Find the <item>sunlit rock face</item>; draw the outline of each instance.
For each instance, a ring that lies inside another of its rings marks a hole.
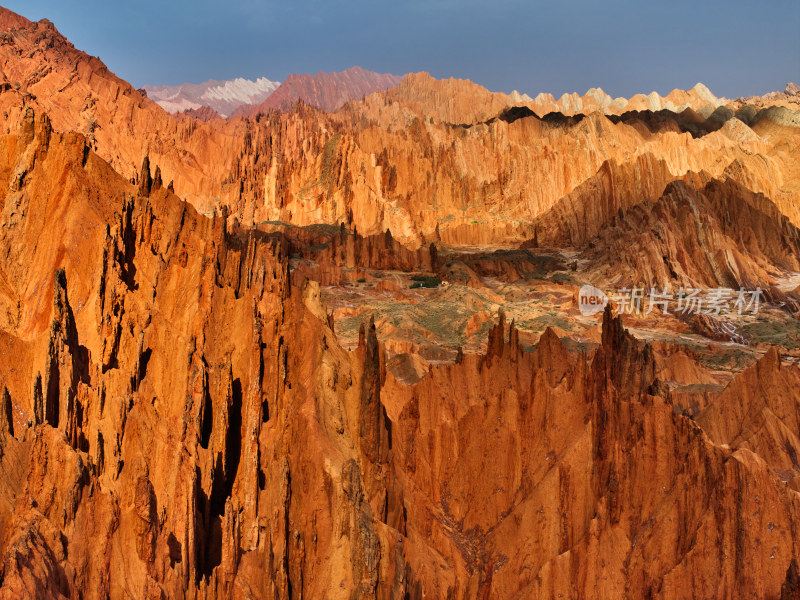
[[[11,133],[27,104],[49,115],[55,130],[83,132],[93,149],[127,179],[137,179],[146,154],[175,192],[207,215],[224,205],[243,225],[278,220],[297,225],[345,223],[368,235],[390,230],[397,239],[414,246],[436,238],[450,245],[516,245],[533,237],[540,216],[546,219],[539,232],[575,244],[595,233],[619,209],[659,198],[670,180],[687,179],[697,188],[711,178],[730,179],[766,196],[797,225],[798,178],[793,159],[797,144],[797,117],[790,106],[766,106],[764,98],[745,107],[737,99],[730,110],[702,86],[668,95],[675,109],[642,104],[634,97],[615,110],[589,99],[606,97],[591,89],[580,111],[490,91],[464,80],[436,80],[424,73],[404,77],[380,76],[356,68],[337,74],[293,77],[281,86],[310,92],[291,91],[289,113],[272,112],[252,119],[211,119],[206,123],[181,115],[172,116],[108,71],[101,61],[74,48],[50,23],[32,23],[7,11],[1,16],[9,36],[0,49],[0,60],[9,88],[0,98]],[[551,231],[548,213],[576,200],[593,212],[576,232]],[[343,104],[327,105],[326,94],[339,98],[339,87],[350,102],[334,114],[324,114],[310,105],[332,110]],[[603,206],[584,199],[599,185]],[[282,102],[283,94],[275,91],[266,102]]]
[[[49,22],[32,23],[0,10],[1,67],[0,198],[0,598],[794,598],[800,589],[800,465],[800,359],[797,127],[788,92],[738,108],[700,87],[667,96],[614,100],[595,88],[582,97],[555,99],[491,93],[469,82],[413,75],[331,113],[306,105],[249,118],[172,116],[64,39]],[[658,286],[764,290],[762,311],[736,314],[624,311],[614,289]],[[602,301],[602,310],[580,311],[584,286]]]

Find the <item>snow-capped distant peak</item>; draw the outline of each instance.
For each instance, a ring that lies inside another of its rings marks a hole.
[[[201,98],[205,100],[220,100],[230,102],[238,102],[244,104],[249,104],[263,101],[267,96],[279,86],[279,82],[274,82],[262,77],[254,81],[241,78],[237,78],[223,82],[219,85],[208,88],[203,94]]]
[[[242,78],[237,78],[225,81],[210,80],[200,84],[193,84],[187,83],[176,86],[144,86],[148,96],[169,112],[175,113],[194,108],[199,108],[204,105],[208,106],[224,117],[240,106],[248,104],[257,104],[262,102],[281,84],[264,77],[260,77],[254,81]]]

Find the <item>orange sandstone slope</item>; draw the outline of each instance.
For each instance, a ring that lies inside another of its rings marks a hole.
[[[227,227],[225,219],[204,217],[154,180],[135,188],[92,151],[81,135],[53,132],[48,119],[26,110],[18,134],[0,136],[0,176],[3,189],[0,258],[4,315],[0,328],[0,597],[221,598],[377,598],[682,597],[778,598],[783,590],[796,594],[800,496],[796,490],[797,367],[783,367],[774,351],[715,396],[703,398],[705,409],[696,423],[679,413],[656,378],[654,351],[625,333],[620,320],[605,313],[601,346],[591,355],[572,355],[550,329],[532,354],[521,352],[518,331],[501,319],[490,331],[486,354],[460,356],[455,364],[432,367],[415,386],[402,385],[386,368],[385,353],[372,325],[364,327],[355,351],[341,349],[317,295],[289,267],[289,240],[282,234]],[[765,415],[751,426],[737,424],[731,410]]]
[[[0,102],[6,122],[5,131],[12,132],[24,113],[26,105],[48,113],[56,131],[74,131],[85,135],[93,148],[127,179],[137,179],[144,156],[148,154],[159,159],[166,181],[173,180],[182,194],[196,198],[218,194],[219,185],[211,185],[205,171],[211,170],[211,177],[223,178],[230,161],[225,160],[226,153],[238,144],[230,134],[208,127],[202,134],[192,135],[198,123],[191,119],[173,117],[108,70],[101,60],[78,50],[46,20],[33,23],[3,8],[0,12],[1,43],[0,48],[0,66],[3,92],[0,96]]]
[[[800,223],[798,207],[797,130],[789,118],[766,111],[747,123],[732,117],[726,121],[688,114],[627,113],[612,119],[598,113],[568,117],[511,111],[493,105],[495,95],[467,85],[464,97],[453,92],[458,83],[408,77],[397,87],[382,94],[373,94],[360,104],[352,104],[336,115],[335,125],[304,146],[283,136],[281,140],[253,127],[252,147],[260,160],[244,164],[237,174],[245,179],[239,212],[248,220],[247,207],[254,206],[252,220],[277,220],[300,224],[349,222],[368,234],[389,229],[399,239],[415,244],[437,238],[455,245],[514,244],[532,236],[536,219],[597,176],[605,163],[636,164],[637,176],[633,186],[614,185],[613,195],[616,208],[658,198],[668,182],[686,176],[688,172],[700,174],[700,180],[729,177],[770,198],[796,223]],[[460,102],[485,116],[501,109],[486,121],[468,123],[475,115],[460,115],[456,103]],[[250,180],[264,181],[264,188],[249,187]],[[282,155],[274,155],[276,144],[283,148]],[[285,121],[299,124],[294,113]],[[292,156],[290,168],[281,157]],[[274,117],[272,132],[281,122]]]
[[[787,300],[774,287],[784,274],[800,272],[800,230],[787,219],[770,200],[759,194],[754,194],[730,178],[724,181],[712,180],[697,189],[683,180],[669,183],[659,199],[623,209],[607,217],[606,226],[584,244],[581,256],[598,284],[622,286],[641,285],[660,287],[671,282],[678,286],[707,288],[722,287],[755,289],[759,285],[775,300]],[[576,230],[575,221],[555,223],[554,228],[570,232]]]
[[[539,117],[534,110],[468,82],[453,80],[437,81],[424,74],[408,76],[396,87],[350,104],[332,116],[303,105],[288,114],[272,114],[254,119],[212,120],[206,123],[170,116],[113,74],[98,60],[78,51],[47,22],[33,23],[4,10],[0,24],[3,30],[0,58],[3,79],[0,106],[7,116],[7,130],[12,131],[28,104],[49,114],[55,130],[85,132],[97,153],[126,178],[137,181],[145,155],[177,193],[207,215],[224,206],[244,225],[277,220],[296,225],[346,223],[369,235],[391,230],[397,239],[413,246],[435,239],[454,245],[496,244],[513,246],[533,236],[536,219],[601,176],[605,164],[637,164],[634,186],[614,186],[611,195],[617,208],[657,199],[668,181],[696,172],[703,179],[729,177],[772,200],[795,224],[800,223],[798,210],[797,115],[786,107],[732,111],[721,107],[708,114],[689,97],[707,98],[703,90],[672,94],[675,106],[691,105],[678,114],[632,103],[639,112],[577,114],[566,119],[560,112]],[[602,222],[589,225],[597,231]]]

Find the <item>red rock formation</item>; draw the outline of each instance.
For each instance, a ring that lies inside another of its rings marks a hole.
[[[619,213],[640,204],[646,199],[657,199],[663,192],[668,183],[677,180],[665,163],[655,160],[652,155],[644,155],[629,163],[605,162],[594,176],[588,179],[563,198],[550,209],[535,220],[534,227],[537,240],[527,240],[521,247],[555,247],[583,245],[598,233]],[[707,180],[703,175],[688,173],[682,177],[695,186],[703,185]]]
[[[363,324],[354,350],[341,347],[319,286],[348,280],[361,269],[425,268],[480,285],[480,276],[514,280],[566,265],[537,251],[484,248],[441,265],[435,243],[489,244],[535,237],[538,244],[581,243],[593,272],[611,281],[677,280],[706,285],[771,281],[780,270],[799,270],[793,116],[779,109],[705,130],[691,114],[539,118],[524,111],[494,112],[495,96],[472,105],[465,94],[443,104],[442,90],[474,87],[417,79],[331,116],[303,105],[287,115],[205,124],[169,116],[61,38],[48,22],[32,23],[0,10],[0,57],[8,84],[0,95],[10,132],[0,140],[0,287],[0,598],[44,597],[127,598],[525,598],[532,597],[655,598],[790,598],[797,595],[800,539],[798,367],[785,365],[774,348],[720,391],[673,391],[659,378],[706,377],[690,353],[638,341],[607,308],[590,352],[573,353],[552,328],[541,334],[533,352],[525,352],[517,324],[500,311],[481,355],[458,351],[454,364],[390,357],[373,321]],[[84,103],[97,116],[96,127],[74,133]],[[450,118],[471,110],[489,117],[478,124]],[[209,211],[205,216],[172,189]]]
[[[647,96],[639,94],[629,99],[621,98],[613,99],[598,88],[591,88],[583,97],[575,93],[562,95],[557,101],[551,94],[541,93],[534,98],[514,92],[507,94],[492,92],[469,80],[451,79],[437,81],[427,73],[409,74],[396,89],[390,91],[387,95],[391,99],[408,105],[418,112],[426,111],[439,120],[454,124],[473,124],[486,121],[496,116],[508,107],[523,107],[540,116],[555,112],[570,116],[597,112],[616,115],[634,111],[669,111],[674,113],[708,108],[712,111],[724,103],[724,99],[718,99],[700,82],[690,90],[674,90],[663,98],[654,91]]]
[[[798,373],[796,367],[779,367],[773,354],[735,380],[698,420],[710,433],[677,412],[656,381],[654,351],[635,340],[606,312],[601,347],[590,357],[571,355],[552,331],[543,334],[534,353],[522,352],[513,322],[507,331],[503,316],[490,333],[486,355],[461,354],[453,365],[434,366],[411,387],[394,379],[372,324],[364,328],[357,349],[348,353],[288,271],[290,241],[282,234],[228,228],[224,217],[205,218],[161,186],[132,186],[87,148],[81,136],[53,133],[46,118],[28,118],[19,135],[0,138],[2,185],[14,183],[2,206],[3,303],[20,309],[5,316],[0,337],[5,405],[0,422],[2,596],[200,597],[446,597],[574,596],[631,597],[776,597],[793,589],[791,561],[800,549],[792,533],[800,510],[796,494],[773,469],[791,469],[792,445],[781,446],[773,431],[793,427],[791,407],[775,393],[763,427],[755,421],[746,439],[724,424],[732,406],[755,406],[767,380],[776,391]],[[340,256],[338,249],[361,243],[347,233],[345,246],[330,243],[319,260]]]
[[[436,80],[426,72],[406,75],[397,87],[376,100],[388,102],[390,107],[395,101],[411,109],[415,114],[424,115],[449,124],[472,124],[486,121],[496,116],[509,106],[509,101],[505,94],[491,92],[479,85],[467,80],[454,79]]]
[[[0,94],[0,108],[8,113],[8,129],[15,129],[28,105],[48,113],[57,132],[78,131],[87,135],[93,148],[127,179],[138,179],[145,154],[160,167],[163,181],[172,181],[175,192],[209,215],[224,205],[243,225],[278,220],[297,225],[349,223],[368,236],[390,230],[397,239],[412,246],[436,238],[453,245],[515,245],[534,236],[535,220],[597,180],[605,163],[626,167],[633,162],[635,178],[613,194],[622,204],[657,199],[668,178],[681,178],[689,171],[708,178],[729,176],[753,191],[765,194],[796,224],[800,224],[798,178],[792,163],[797,136],[791,111],[770,108],[733,118],[731,110],[706,119],[685,111],[675,118],[646,112],[609,118],[599,113],[566,119],[557,115],[540,119],[533,114],[499,118],[509,107],[508,99],[467,82],[452,80],[438,82],[425,75],[410,76],[398,87],[371,95],[332,116],[302,105],[293,113],[248,120],[202,122],[172,117],[113,74],[98,60],[78,51],[48,23],[32,23],[5,11],[6,43],[0,46],[0,59],[6,91]]]
[[[675,413],[666,398],[654,396],[652,352],[641,348],[606,314],[603,343],[590,365],[571,357],[551,333],[544,335],[535,354],[522,356],[515,348],[513,326],[505,343],[500,326],[491,333],[488,357],[466,356],[461,364],[437,369],[410,389],[387,379],[388,413],[391,419],[397,467],[409,483],[404,496],[430,500],[429,510],[408,511],[408,538],[428,547],[424,551],[407,549],[411,589],[420,594],[461,597],[568,596],[617,597],[621,588],[632,597],[721,594],[732,597],[747,597],[740,585],[757,587],[766,596],[779,594],[795,543],[788,525],[797,509],[796,498],[755,454],[715,447],[694,423]],[[756,501],[744,482],[765,487]],[[744,565],[761,570],[762,575],[745,575]],[[761,512],[756,521],[749,520],[757,506]],[[445,556],[444,563],[428,559],[432,556]],[[444,565],[458,565],[460,576]],[[714,568],[699,566],[710,559]],[[738,381],[728,388],[734,395]]]
[[[592,262],[592,268],[613,284],[626,285],[642,284],[659,287],[674,282],[679,286],[711,288],[718,286],[753,289],[758,286],[768,289],[774,283],[773,276],[785,271],[795,272],[800,269],[797,259],[800,254],[800,231],[767,199],[746,189],[729,179],[724,182],[713,180],[698,191],[683,182],[671,182],[658,202],[637,205],[626,212],[622,207],[619,212],[591,243],[588,256]]]
[[[437,250],[434,244],[411,250],[395,240],[388,229],[386,233],[370,236],[362,236],[355,232],[349,232],[343,223],[336,232],[314,232],[297,228],[287,228],[282,226],[265,228],[280,231],[288,238],[290,252],[302,256],[306,261],[295,270],[296,277],[302,274],[325,285],[337,285],[364,277],[365,269],[402,271],[421,270],[428,272],[436,271],[439,267]]]
[[[800,475],[797,471],[800,446],[798,423],[800,416],[797,411],[800,370],[790,367],[782,367],[780,354],[777,348],[772,348],[757,364],[744,371],[737,379],[737,388],[729,387],[698,416],[697,421],[715,443],[725,445],[733,449],[746,448],[757,454],[786,483],[793,489],[800,491]]]

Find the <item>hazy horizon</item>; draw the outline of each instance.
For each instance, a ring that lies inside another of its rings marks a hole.
[[[137,87],[262,77],[281,82],[291,73],[337,72],[356,65],[372,71],[397,74],[426,71],[438,78],[467,78],[494,91],[559,95],[599,87],[614,97],[655,91],[664,96],[675,88],[688,89],[702,81],[715,95],[732,98],[782,90],[787,82],[800,80],[800,3],[781,0],[754,9],[751,3],[736,1],[717,5],[685,2],[641,6],[629,0],[613,0],[600,6],[587,0],[570,0],[556,4],[510,0],[495,4],[479,0],[413,0],[400,4],[376,7],[361,0],[350,0],[333,5],[317,0],[304,0],[290,4],[237,0],[223,5],[212,0],[158,4],[149,0],[133,5],[119,5],[91,0],[79,8],[52,0],[4,2],[4,6],[32,20],[47,18],[78,48],[101,58],[112,71]]]

